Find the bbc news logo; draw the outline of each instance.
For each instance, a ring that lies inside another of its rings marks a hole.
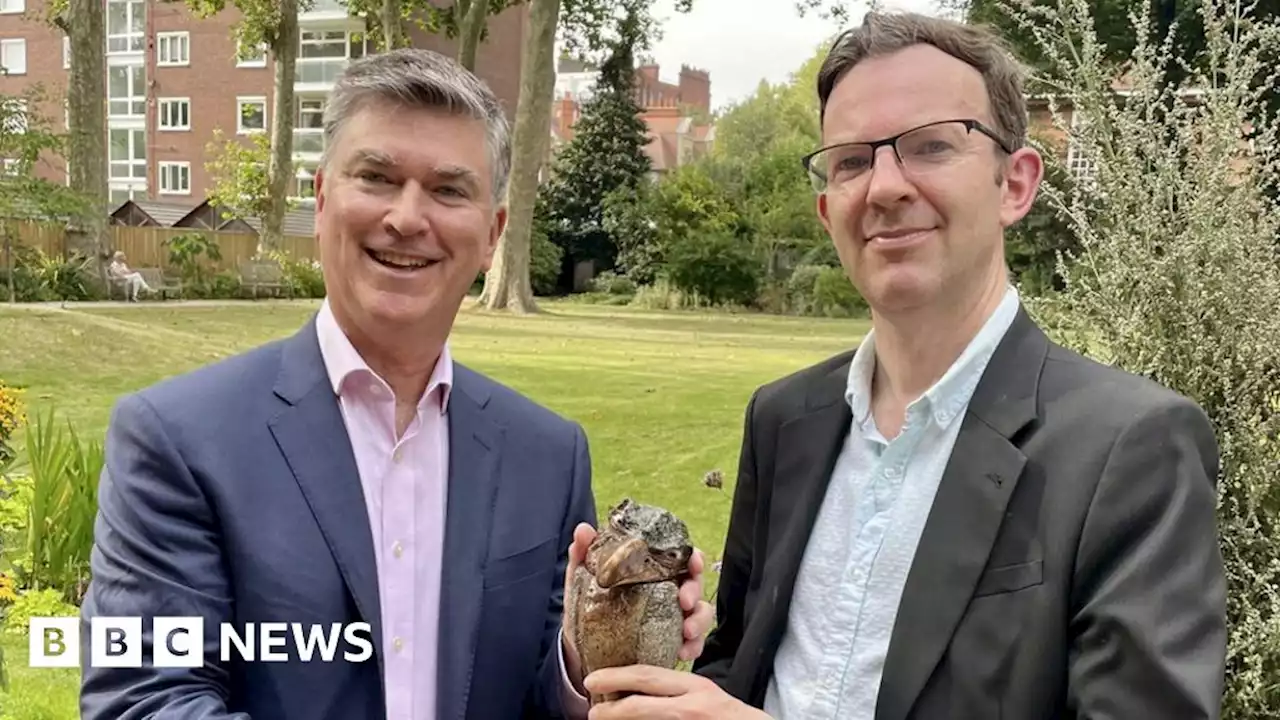
[[[248,623],[239,628],[229,623],[221,623],[218,629],[218,659],[223,662],[235,660],[250,662],[332,662],[336,661],[363,662],[374,656],[369,623],[333,624],[322,625],[278,622]],[[150,666],[164,668],[193,668],[205,666],[205,621],[200,617],[156,617],[151,622]],[[93,617],[90,623],[90,667],[137,668],[144,665],[143,619],[139,617]],[[32,617],[29,622],[29,655],[31,667],[81,667],[81,623],[78,617]]]

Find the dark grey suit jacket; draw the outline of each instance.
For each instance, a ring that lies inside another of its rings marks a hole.
[[[1212,426],[1196,404],[1152,382],[1102,365],[1053,344],[1022,310],[995,353],[971,402],[910,572],[886,659],[875,716],[879,720],[1055,720],[1199,720],[1219,717],[1226,648],[1226,581],[1217,538],[1215,491],[1219,459]],[[718,623],[694,668],[740,699],[761,707],[786,619],[799,564],[852,415],[843,397],[852,351],[759,388],[750,401],[717,601]]]

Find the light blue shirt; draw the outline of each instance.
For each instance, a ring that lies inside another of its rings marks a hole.
[[[779,648],[764,705],[765,712],[777,720],[873,720],[883,667],[899,604],[920,537],[972,395],[990,359],[1019,310],[1017,290],[1009,286],[1000,305],[943,377],[907,407],[903,430],[890,442],[877,429],[871,409],[871,383],[875,366],[874,331],[866,336],[851,362],[845,398],[851,407],[853,424],[846,437],[800,567],[789,612],[787,630]]]

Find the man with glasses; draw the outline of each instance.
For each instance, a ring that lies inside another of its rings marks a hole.
[[[872,308],[872,330],[856,348],[757,389],[750,399],[718,594],[718,621],[692,674],[637,667],[599,671],[585,680],[591,691],[643,693],[598,708],[591,718],[803,718],[807,720],[1219,718],[1226,648],[1225,574],[1217,542],[1215,490],[1219,459],[1213,428],[1196,404],[1152,382],[1091,361],[1054,344],[1029,317],[1009,281],[1002,232],[1029,212],[1042,178],[1042,158],[1026,144],[1026,108],[1017,66],[992,36],[974,27],[916,15],[873,15],[835,43],[818,77],[824,147],[802,159],[817,192],[817,210],[850,279]]]

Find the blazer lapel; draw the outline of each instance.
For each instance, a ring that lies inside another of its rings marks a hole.
[[[383,663],[376,562],[363,491],[354,455],[337,400],[325,371],[313,320],[285,344],[282,351],[281,373],[274,392],[288,405],[269,422],[269,427],[319,525],[361,615],[371,626],[375,654],[380,671]]]
[[[849,362],[846,361],[816,382],[808,394],[804,413],[784,423],[779,429],[773,487],[769,503],[769,534],[780,533],[777,543],[771,542],[763,576],[770,582],[760,589],[760,597],[777,599],[766,603],[764,622],[750,624],[743,646],[761,648],[752,678],[751,697],[762,702],[773,667],[773,659],[784,634],[794,586],[807,544],[852,419],[852,413],[844,398]]]
[[[468,369],[455,364],[455,381],[449,404],[449,472],[439,633],[438,687],[439,717],[443,720],[455,720],[466,716],[479,624],[483,586],[483,567],[486,559],[497,489],[501,428],[483,414],[489,393]]]
[[[984,568],[1027,458],[1010,439],[1036,416],[1035,404],[1038,378],[1049,345],[1022,309],[993,356],[972,399],[927,522],[903,594],[885,664],[875,720],[904,720],[947,646]]]

